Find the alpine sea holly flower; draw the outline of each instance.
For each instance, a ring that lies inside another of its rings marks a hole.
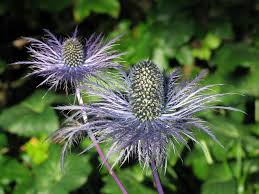
[[[216,140],[214,136],[210,131],[208,124],[203,120],[197,117],[196,113],[212,109],[218,109],[238,110],[230,107],[212,105],[219,100],[217,99],[227,94],[210,94],[206,93],[219,84],[203,86],[199,86],[198,83],[205,74],[204,70],[193,80],[189,82],[184,81],[180,81],[181,76],[177,70],[173,72],[168,79],[163,75],[155,64],[148,60],[136,64],[130,71],[129,75],[122,76],[120,80],[113,84],[107,86],[99,83],[87,83],[84,87],[88,94],[99,97],[101,100],[94,102],[89,105],[60,107],[60,109],[67,110],[79,110],[68,119],[73,120],[78,120],[83,109],[89,118],[88,124],[83,124],[77,127],[67,128],[57,131],[53,138],[66,140],[69,142],[74,142],[76,136],[90,130],[94,133],[99,142],[107,141],[111,140],[111,146],[107,154],[108,159],[113,154],[117,153],[118,156],[114,164],[121,162],[122,164],[132,156],[137,157],[140,163],[146,166],[154,162],[158,167],[166,166],[168,147],[171,146],[175,150],[175,142],[183,143],[188,146],[186,138],[198,142],[194,135],[193,131],[199,129]]]
[[[101,35],[97,36],[93,35],[88,39],[87,38],[84,42],[77,37],[77,30],[75,30],[72,37],[62,39],[58,39],[51,33],[47,31],[47,37],[43,40],[39,40],[32,38],[26,38],[30,43],[28,50],[32,58],[32,61],[22,61],[13,64],[29,64],[34,71],[28,75],[36,75],[46,78],[40,85],[46,83],[50,85],[50,89],[64,86],[66,93],[69,87],[75,90],[75,95],[79,105],[83,105],[83,99],[82,99],[79,86],[86,80],[91,77],[103,80],[104,79],[108,79],[108,76],[102,77],[108,72],[104,70],[111,68],[117,69],[121,66],[114,60],[119,58],[122,54],[117,53],[116,51],[112,49],[118,39],[118,37],[106,43]],[[92,141],[99,155],[105,166],[120,188],[123,193],[127,194],[126,190],[116,175],[112,170],[105,157],[93,133],[89,129],[88,135]],[[87,115],[83,114],[82,120],[85,125],[87,125]],[[66,142],[62,154],[62,162],[68,144]],[[61,165],[63,166],[63,161]]]
[[[72,37],[61,39],[56,38],[53,34],[46,30],[47,35],[45,39],[41,40],[33,38],[26,38],[30,43],[28,50],[32,58],[30,61],[21,61],[14,64],[30,64],[33,71],[30,75],[36,75],[46,78],[40,85],[45,83],[49,84],[51,88],[57,89],[57,87],[63,86],[67,92],[68,86],[74,88],[87,77],[92,76],[96,76],[105,69],[110,68],[118,68],[121,66],[113,60],[116,59],[122,54],[118,54],[115,50],[111,50],[118,39],[118,37],[106,43],[101,35],[96,36],[92,35],[90,38],[83,41],[77,38],[77,30],[73,33]]]

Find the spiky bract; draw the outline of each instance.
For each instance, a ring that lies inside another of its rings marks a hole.
[[[226,94],[205,94],[217,85],[209,85],[200,87],[197,82],[206,74],[203,72],[190,82],[180,81],[180,76],[178,71],[174,71],[168,79],[164,79],[156,66],[151,61],[144,61],[134,66],[129,76],[125,76],[115,83],[108,86],[101,84],[87,84],[85,88],[88,94],[100,97],[101,101],[89,105],[81,106],[69,106],[59,108],[65,110],[79,110],[71,118],[78,119],[81,111],[83,110],[90,120],[86,124],[71,130],[59,130],[53,138],[59,138],[71,142],[78,134],[92,130],[99,142],[111,140],[112,144],[107,154],[107,158],[116,153],[118,157],[115,164],[120,161],[123,163],[131,156],[136,156],[141,164],[148,165],[151,160],[155,161],[156,165],[160,167],[166,167],[167,154],[169,145],[176,151],[175,142],[182,143],[188,147],[186,137],[198,142],[193,134],[193,130],[198,129],[204,132],[215,139],[214,135],[210,131],[206,121],[196,117],[196,113],[210,109],[215,109],[219,108],[233,110],[237,110],[231,107],[217,106],[210,103],[216,103],[218,98]]]
[[[30,64],[33,71],[30,75],[37,75],[45,78],[41,85],[45,83],[49,84],[51,89],[64,86],[67,91],[68,86],[75,87],[86,78],[90,76],[95,76],[104,71],[104,69],[111,68],[118,68],[121,66],[114,59],[119,58],[121,54],[119,54],[114,50],[112,48],[117,40],[119,38],[116,38],[108,42],[104,41],[101,35],[96,36],[92,35],[89,39],[81,40],[77,38],[77,29],[71,37],[63,39],[57,39],[53,34],[46,30],[47,35],[45,39],[41,40],[30,38],[26,38],[30,43],[28,50],[31,56],[31,61],[22,61],[13,64]]]

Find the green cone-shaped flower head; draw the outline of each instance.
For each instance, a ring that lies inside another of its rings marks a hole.
[[[163,75],[155,64],[150,61],[143,61],[143,62],[136,64],[132,69],[130,73],[130,81],[131,85],[130,96],[130,102],[133,114],[142,121],[153,120],[160,116],[162,112],[164,105],[164,94],[163,79]]]
[[[69,38],[64,42],[62,50],[62,55],[65,66],[66,65],[70,67],[77,67],[83,65],[84,59],[84,50],[83,46],[77,38]]]

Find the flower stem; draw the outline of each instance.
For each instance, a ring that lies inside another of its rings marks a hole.
[[[155,163],[152,159],[150,163],[150,164],[153,176],[157,190],[158,194],[164,194],[164,193],[160,180],[157,170],[157,168]]]
[[[128,194],[128,193],[123,185],[115,173],[112,169],[105,157],[105,156],[93,133],[91,132],[88,133],[88,134],[94,145],[95,146],[98,153],[104,165],[108,171],[109,173],[113,178],[121,190],[123,194]],[[83,105],[83,100],[81,96],[81,94],[79,88],[76,88],[76,97],[78,101],[79,105]],[[84,111],[82,114],[82,115],[84,122],[87,122],[87,116]]]

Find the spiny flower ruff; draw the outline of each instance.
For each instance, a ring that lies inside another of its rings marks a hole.
[[[115,50],[111,50],[118,39],[118,37],[106,43],[101,35],[97,36],[93,35],[83,43],[82,41],[77,38],[77,31],[76,29],[72,36],[63,40],[62,39],[58,40],[53,34],[46,30],[47,35],[45,39],[41,40],[30,38],[25,38],[30,42],[30,46],[28,49],[32,59],[29,61],[24,61],[13,63],[16,64],[30,64],[33,72],[28,75],[36,75],[46,78],[40,85],[46,83],[50,85],[50,88],[64,87],[67,92],[68,85],[69,86],[75,87],[86,78],[89,76],[96,76],[100,73],[102,73],[104,69],[111,68],[118,68],[121,66],[113,59],[117,59],[123,54],[118,54]]]
[[[218,84],[199,87],[198,82],[205,74],[204,70],[193,80],[189,82],[183,81],[179,81],[181,77],[176,69],[167,80],[155,64],[148,60],[136,64],[131,70],[128,76],[124,73],[121,79],[112,84],[106,85],[99,83],[87,83],[84,87],[88,94],[100,97],[102,100],[83,106],[70,106],[60,107],[61,110],[78,110],[68,120],[76,120],[80,119],[81,111],[85,111],[89,119],[86,124],[58,130],[53,136],[53,140],[59,140],[66,141],[66,145],[72,143],[77,140],[77,137],[89,131],[93,131],[99,142],[111,141],[111,146],[107,154],[107,158],[114,154],[118,155],[114,165],[119,162],[123,163],[131,157],[137,157],[141,165],[148,166],[152,160],[157,166],[166,168],[167,154],[168,147],[171,146],[176,153],[175,142],[182,143],[188,147],[186,137],[198,143],[193,133],[194,128],[200,130],[207,134],[216,140],[215,136],[210,131],[207,122],[195,116],[198,112],[205,111],[209,109],[225,109],[237,111],[237,109],[223,106],[218,106],[211,104],[219,101],[218,98],[227,94],[205,94]]]

